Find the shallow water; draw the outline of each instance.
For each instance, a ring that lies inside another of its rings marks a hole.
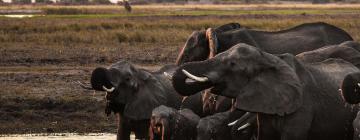
[[[18,134],[4,135],[0,135],[0,140],[100,140],[98,139],[105,140],[115,140],[116,138],[116,134],[106,133],[93,133],[85,134],[67,133],[54,133],[52,134]],[[132,135],[131,138],[131,140],[135,140],[134,135]]]

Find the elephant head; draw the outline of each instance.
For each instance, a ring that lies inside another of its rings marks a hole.
[[[152,109],[162,104],[166,103],[165,90],[162,84],[150,73],[144,70],[135,68],[134,66],[129,63],[125,61],[120,61],[107,68],[97,68],[92,72],[91,81],[91,85],[94,90],[103,91],[107,92],[106,96],[107,100],[115,105],[123,105],[123,115],[133,120],[139,120],[150,119]]]
[[[239,109],[246,111],[282,115],[291,113],[297,110],[302,104],[302,85],[298,76],[295,70],[289,62],[285,61],[274,55],[264,52],[259,49],[249,45],[240,43],[234,46],[228,50],[215,56],[214,58],[199,62],[189,62],[179,67],[174,74],[172,80],[175,90],[181,94],[186,96],[194,94],[199,91],[212,87],[212,93],[225,96],[231,98],[236,98],[236,102],[234,106]],[[186,79],[193,79],[191,81]]]
[[[170,139],[170,134],[171,130],[170,125],[170,120],[174,115],[176,112],[176,110],[172,108],[167,107],[163,105],[160,106],[156,108],[152,111],[152,115],[150,123],[150,136],[152,140],[165,140]]]
[[[226,126],[226,123],[231,113],[230,111],[226,111],[202,118],[200,120],[197,126],[197,140],[215,140],[230,139],[230,128]]]
[[[232,105],[232,100],[226,97],[217,95],[210,93],[210,91],[209,90],[205,90],[205,91],[202,98],[203,106],[203,113],[206,114],[210,115],[213,114],[220,112],[224,112],[230,109],[231,109]]]
[[[216,53],[217,55],[217,49],[219,49],[216,34],[243,27],[240,24],[236,23],[229,23],[216,28],[215,29],[209,28],[205,31],[197,31],[193,32],[187,40],[184,46],[180,52],[176,62],[178,65],[182,64],[186,62],[197,61],[206,60],[207,58],[215,56]]]
[[[358,104],[360,101],[360,73],[351,73],[347,75],[346,75],[341,85],[341,89],[340,89],[344,100],[349,103],[352,104]]]

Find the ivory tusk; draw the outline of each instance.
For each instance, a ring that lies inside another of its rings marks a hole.
[[[237,130],[240,131],[248,127],[249,126],[251,125],[248,123],[246,123],[246,124],[238,128]]]
[[[73,82],[79,85],[81,86],[79,87],[81,87],[88,90],[94,90],[91,86],[87,85],[84,84],[79,81],[75,81],[77,82]]]
[[[185,75],[191,79],[192,79],[198,82],[204,82],[208,81],[208,78],[206,77],[199,77],[194,75],[183,69],[182,71]]]
[[[360,88],[360,83],[358,83],[357,84]]]
[[[172,75],[168,74],[170,73],[165,72],[163,73],[167,79],[172,80]]]
[[[238,121],[239,120],[236,120],[228,124],[228,126],[232,126],[236,124]]]
[[[104,86],[101,87],[107,92],[113,92],[115,89],[115,87],[113,87],[109,89]]]

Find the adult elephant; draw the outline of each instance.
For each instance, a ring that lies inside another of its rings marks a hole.
[[[239,24],[234,23],[226,24],[214,29],[210,28],[202,31],[197,31],[191,34],[178,56],[176,63],[179,65],[187,62],[204,60],[224,51],[239,43],[245,43],[261,49],[266,52],[274,54],[289,53],[294,55],[299,53],[316,49],[328,45],[340,44],[345,41],[353,40],[349,34],[343,30],[327,23],[318,22],[316,23],[305,23],[289,29],[273,32],[260,31],[246,28],[242,28]]]
[[[183,99],[173,88],[169,79],[163,74],[164,72],[173,73],[176,67],[175,65],[166,66],[155,72],[151,72],[146,70],[137,68],[125,61],[120,61],[107,68],[98,67],[92,72],[91,81],[91,87],[88,88],[99,91],[103,91],[107,92],[106,98],[108,103],[106,111],[108,113],[112,111],[118,114],[118,132],[117,139],[122,140],[130,140],[130,133],[134,132],[137,139],[149,139],[149,130],[151,114],[153,109],[161,105],[165,105],[177,109],[181,107],[190,109],[201,113],[202,109],[201,96],[197,95],[188,97],[184,103],[182,104]]]
[[[341,88],[340,90],[345,101],[350,104],[356,104],[360,103],[360,73],[358,72],[354,72],[356,73],[351,73],[347,75],[346,75],[341,84]]]
[[[357,106],[358,103],[360,103],[360,73],[358,72],[354,72],[356,73],[351,73],[345,76],[345,77],[341,85],[341,89],[340,90],[345,101],[350,104]],[[354,129],[354,140],[360,140],[360,110],[357,114],[357,115],[352,124]]]
[[[265,52],[255,47],[244,44],[238,44],[225,52],[220,54],[213,58],[205,61],[187,63],[178,68],[174,74],[172,82],[175,89],[181,94],[186,96],[191,95],[199,91],[212,87],[212,93],[225,96],[236,99],[235,108],[242,110],[257,113],[258,125],[258,140],[270,139],[274,140],[278,139],[285,140],[340,140],[338,139],[349,140],[353,138],[353,131],[351,123],[356,114],[356,109],[352,110],[350,106],[345,106],[338,91],[339,84],[346,74],[360,71],[353,65],[340,59],[329,59],[322,62],[310,64],[304,64],[297,60],[293,55],[287,54],[276,56]],[[186,82],[186,79],[193,79],[193,82]]]
[[[306,52],[301,53],[297,55],[295,57],[305,63],[311,63],[320,62],[325,60],[329,58],[335,58],[342,59],[351,63],[359,68],[360,68],[360,44],[356,42],[352,41],[347,41],[340,44],[336,45],[325,46],[318,49]]]

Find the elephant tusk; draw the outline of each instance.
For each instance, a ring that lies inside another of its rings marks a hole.
[[[113,87],[109,89],[104,86],[101,87],[107,92],[113,92],[115,89],[115,87]]]
[[[236,120],[228,124],[228,126],[232,126],[236,124],[239,120]]]
[[[183,69],[182,71],[185,75],[191,79],[192,79],[198,82],[204,82],[208,81],[208,78],[206,77],[199,77],[194,75]]]
[[[237,130],[240,131],[248,127],[249,126],[251,125],[248,123],[246,123],[246,124],[238,128]]]
[[[357,84],[360,88],[360,83],[358,83]]]
[[[167,79],[172,80],[172,77],[174,77],[170,74],[166,72],[163,73]]]
[[[91,86],[87,85],[84,84],[79,81],[75,81],[77,82],[73,82],[79,85],[81,87],[88,90],[94,90]]]

